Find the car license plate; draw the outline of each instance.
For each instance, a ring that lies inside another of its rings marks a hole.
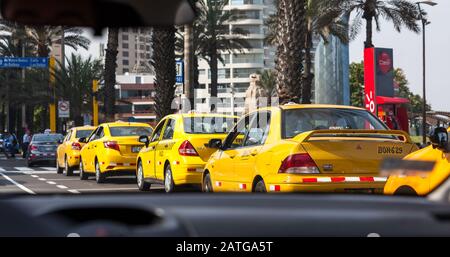
[[[133,147],[132,148],[132,152],[134,153],[138,153],[141,149],[143,147],[137,146]]]
[[[53,151],[53,147],[46,147],[45,150],[48,151]]]

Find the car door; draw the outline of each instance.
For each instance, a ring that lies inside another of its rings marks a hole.
[[[236,157],[238,153],[238,149],[242,147],[244,139],[248,129],[251,117],[248,115],[241,119],[233,129],[228,135],[224,142],[223,147],[215,155],[214,159],[212,160],[211,167],[213,168],[213,172],[212,177],[214,185],[219,191],[224,190],[228,191],[232,191],[237,190],[233,183],[237,180],[235,177],[235,167]]]
[[[264,144],[270,129],[270,112],[266,111],[260,111],[250,117],[251,121],[243,142],[242,147],[238,148],[235,164],[235,174],[233,184],[234,189],[237,191],[252,191],[252,183],[255,175],[257,164],[258,155],[260,152]]]
[[[59,167],[63,167],[64,165],[64,157],[66,153],[67,150],[69,150],[68,145],[70,142],[70,140],[73,130],[69,130],[62,143],[58,146],[57,151],[57,160]]]
[[[85,152],[82,157],[84,159],[83,162],[85,169],[85,170],[93,172],[95,169],[94,162],[97,151],[99,140],[101,137],[103,133],[103,128],[104,127],[100,126],[91,135],[87,144],[83,149]]]
[[[161,137],[162,133],[165,123],[166,120],[164,119],[157,125],[155,129],[150,138],[149,146],[142,150],[146,153],[142,155],[142,159],[144,171],[144,177],[147,178],[151,178],[156,179],[156,174],[155,170],[157,165],[155,159],[156,150],[156,146],[157,146]]]
[[[174,118],[168,118],[166,123],[164,127],[161,139],[157,145],[156,150],[156,157],[155,155],[157,165],[155,170],[156,174],[156,178],[159,180],[164,180],[164,165],[167,159],[170,161],[170,154],[174,144],[173,136],[174,136],[176,121]]]

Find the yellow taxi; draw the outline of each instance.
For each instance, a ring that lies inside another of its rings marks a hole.
[[[383,192],[388,195],[398,195],[423,196],[428,194],[437,188],[449,178],[450,174],[450,147],[448,141],[448,133],[450,131],[440,127],[441,128],[436,128],[430,139],[432,143],[431,145],[410,154],[403,159],[407,162],[406,163],[396,168],[397,172],[390,175]],[[426,167],[427,162],[433,165]]]
[[[84,144],[79,142],[79,138],[85,138],[89,136],[95,128],[90,126],[85,126],[81,127],[75,127],[70,129],[57,149],[56,158],[56,163],[57,173],[59,174],[63,173],[68,176],[73,175],[73,170],[79,166],[80,160],[80,152]]]
[[[96,128],[88,138],[82,138],[78,141],[86,144],[81,151],[81,158],[79,166],[81,180],[86,180],[90,174],[95,174],[96,183],[103,183],[107,176],[118,175],[126,175],[135,174],[136,166],[136,157],[144,144],[139,142],[140,135],[150,135],[152,132],[152,127],[145,123],[133,123],[119,122],[101,124]]]
[[[404,131],[391,131],[377,118],[369,112],[363,109],[345,106],[288,104],[284,106],[264,108],[242,117],[223,142],[219,140],[210,140],[210,146],[219,149],[211,157],[205,167],[202,186],[203,191],[208,192],[351,192],[381,193],[387,178],[379,176],[379,164],[384,157],[401,158],[418,148]]]
[[[140,141],[146,145],[140,152],[137,158],[137,183],[140,190],[145,191],[150,189],[151,184],[163,184],[166,192],[172,192],[184,185],[196,185],[200,187],[202,180],[202,174],[204,166],[210,156],[217,149],[209,148],[207,144],[212,138],[216,138],[223,139],[238,119],[237,117],[217,114],[208,114],[191,113],[187,114],[176,114],[167,116],[159,122],[150,138],[146,136],[141,136]]]

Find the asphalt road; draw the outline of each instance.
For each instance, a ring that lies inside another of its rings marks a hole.
[[[57,174],[54,166],[50,165],[36,166],[28,168],[24,159],[17,157],[14,159],[8,159],[2,154],[0,154],[0,194],[77,194],[108,193],[114,193],[118,192],[125,193],[155,193],[153,192],[163,193],[163,187],[158,185],[152,185],[152,190],[149,192],[142,192],[138,190],[135,177],[130,176],[122,177],[108,177],[105,183],[101,184],[96,184],[94,175],[87,180],[82,181],[80,180],[78,171],[75,171],[73,176],[66,176],[62,174]]]

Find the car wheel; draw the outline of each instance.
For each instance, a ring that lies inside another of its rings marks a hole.
[[[100,165],[98,161],[96,159],[95,164],[95,169],[96,181],[98,184],[103,183],[104,183],[105,179],[105,174],[101,172],[100,167]]]
[[[212,183],[211,178],[209,173],[207,173],[204,178],[202,186],[202,191],[206,193],[212,193],[213,191]]]
[[[64,172],[66,176],[72,176],[73,174],[73,168],[70,167],[67,160],[67,155],[64,160],[66,161],[64,161],[65,163]]]
[[[57,174],[59,174],[63,173],[63,167],[62,169],[59,165],[58,156],[56,159],[56,168]]]
[[[35,165],[31,162],[27,162],[27,167],[32,167]]]
[[[83,163],[81,159],[80,158],[79,171],[80,180],[86,180],[88,179],[88,175],[85,172]]]
[[[145,181],[144,178],[142,162],[140,160],[137,167],[137,172],[136,176],[137,180],[137,184],[140,191],[149,191],[151,186],[151,184]]]
[[[255,186],[254,191],[256,193],[265,193],[267,192],[265,184],[263,180],[262,179],[258,181]]]
[[[173,180],[173,176],[172,172],[171,167],[170,165],[167,165],[165,169],[164,176],[164,189],[166,193],[171,193],[175,191],[175,185]]]

